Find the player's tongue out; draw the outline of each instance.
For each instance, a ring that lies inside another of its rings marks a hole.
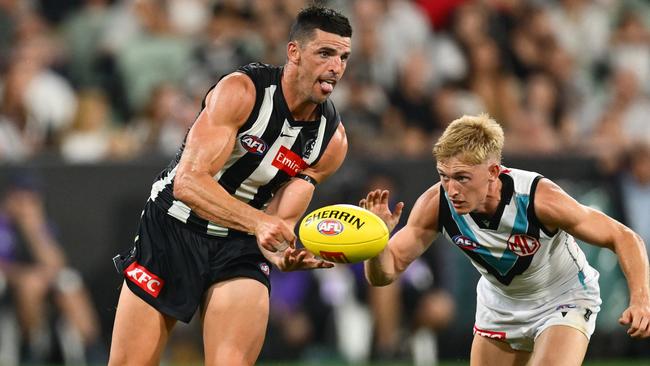
[[[319,80],[321,89],[323,93],[328,94],[332,92],[334,87],[332,82],[327,81],[323,80]]]

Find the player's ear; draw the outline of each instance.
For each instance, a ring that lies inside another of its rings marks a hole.
[[[300,46],[297,41],[293,40],[294,41],[290,41],[287,45],[287,58],[290,63],[295,63],[295,64],[299,63],[300,59]]]
[[[500,164],[493,162],[488,166],[489,178],[489,182],[493,182],[497,180],[500,173]]]

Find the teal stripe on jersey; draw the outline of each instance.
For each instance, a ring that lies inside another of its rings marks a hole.
[[[524,195],[516,194],[516,203],[517,211],[515,219],[513,226],[512,234],[526,234],[528,228],[527,211],[529,204],[529,195]]]
[[[481,245],[470,227],[463,217],[457,214],[448,198],[446,191],[445,193],[452,217],[458,226],[462,234],[470,239],[479,246],[473,251],[478,254],[491,266],[498,271],[501,275],[505,275],[512,269],[516,262],[518,257],[515,253],[506,248],[503,253],[500,259],[493,256],[493,254],[486,248]]]

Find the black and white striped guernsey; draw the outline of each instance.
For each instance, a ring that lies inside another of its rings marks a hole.
[[[238,131],[233,151],[223,167],[213,178],[234,197],[258,209],[264,208],[277,190],[292,177],[308,167],[318,162],[340,122],[340,118],[332,102],[328,100],[318,106],[320,113],[320,119],[316,121],[295,121],[292,117],[282,92],[281,79],[283,68],[259,63],[253,63],[236,70],[249,76],[255,85],[256,99],[254,107],[246,122]],[[177,156],[159,176],[152,186],[150,198],[156,205],[194,230],[212,235],[224,237],[235,231],[204,219],[195,213],[185,204],[173,197],[173,184],[176,170],[185,146],[184,142]]]

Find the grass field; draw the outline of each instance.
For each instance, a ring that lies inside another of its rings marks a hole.
[[[650,360],[609,360],[605,361],[586,361],[582,366],[646,366],[650,364]],[[335,363],[319,363],[262,363],[258,366],[344,366],[347,364]],[[441,363],[437,366],[464,366],[469,364],[469,361],[446,361]],[[362,365],[365,366],[410,366],[410,363],[373,363]]]

